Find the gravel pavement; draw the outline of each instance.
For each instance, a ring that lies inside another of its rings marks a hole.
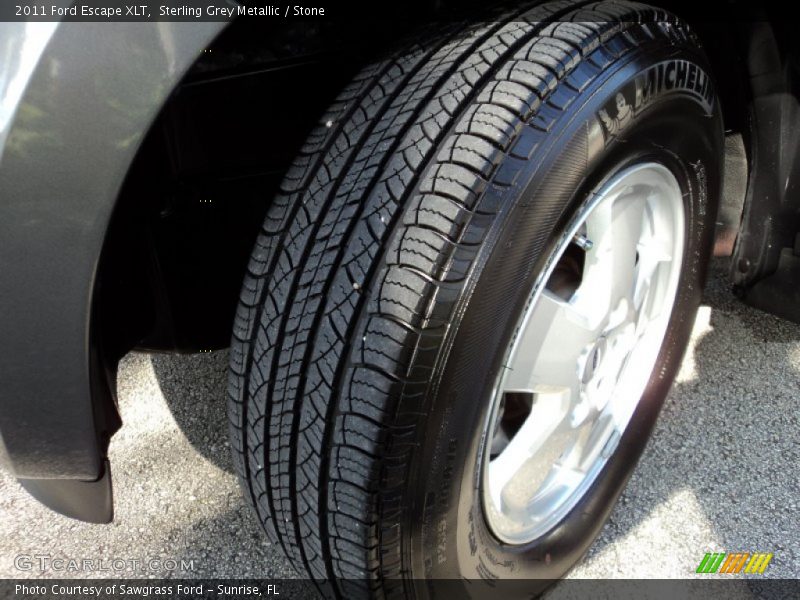
[[[598,542],[570,576],[578,578],[689,578],[705,552],[768,551],[775,555],[764,576],[800,578],[800,497],[800,327],[739,304],[728,292],[723,263],[715,263],[691,346],[644,457]],[[8,474],[0,474],[0,577],[101,576],[105,573],[76,574],[17,570],[14,557],[31,554],[110,561],[120,558],[162,561],[124,574],[137,577],[293,577],[292,569],[277,548],[265,541],[242,499],[230,461],[225,410],[226,352],[191,356],[130,354],[121,363],[118,386],[124,426],[112,441],[110,451],[114,480],[116,517],[113,524],[103,526],[80,523],[54,514],[28,497]]]

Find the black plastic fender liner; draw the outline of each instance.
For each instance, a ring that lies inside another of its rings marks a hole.
[[[797,96],[798,78],[793,65],[799,52],[790,20],[782,22],[777,18],[779,14],[765,11],[759,19],[747,24],[743,32],[747,46],[745,67],[750,96],[748,108],[749,119],[747,135],[750,168],[742,220],[731,264],[731,279],[736,294],[747,304],[800,324],[800,291],[800,196],[797,191],[800,174],[800,154],[797,147],[800,131],[800,103]]]

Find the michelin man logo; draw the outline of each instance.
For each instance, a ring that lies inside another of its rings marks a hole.
[[[680,95],[698,104],[707,116],[713,115],[715,104],[715,94],[712,80],[701,67],[689,61],[681,59],[675,59],[658,63],[642,71],[615,93],[595,115],[600,123],[602,132],[606,142],[623,134],[625,128],[629,126],[636,116],[659,99],[669,95]]]
[[[625,97],[622,92],[618,92],[615,97],[616,116],[612,118],[605,108],[600,110],[598,115],[606,130],[607,134],[611,137],[616,136],[619,131],[625,128],[634,116],[634,112],[632,108]]]

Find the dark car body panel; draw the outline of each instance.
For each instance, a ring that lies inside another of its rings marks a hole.
[[[104,475],[105,442],[93,402],[98,386],[106,385],[93,358],[92,304],[98,263],[117,195],[136,151],[155,116],[185,71],[222,28],[224,23],[159,23],[63,23],[57,26],[29,78],[5,138],[0,163],[0,331],[6,343],[0,347],[0,433],[12,471],[19,478],[96,480]],[[27,35],[22,23],[18,35]]]

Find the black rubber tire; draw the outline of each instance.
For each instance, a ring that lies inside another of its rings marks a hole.
[[[426,596],[435,591],[434,578],[477,580],[459,592],[478,596],[495,578],[559,578],[581,557],[600,530],[644,446],[687,344],[711,247],[722,157],[722,125],[706,61],[688,27],[664,11],[626,2],[577,3],[548,2],[489,23],[459,26],[417,40],[392,57],[367,67],[342,94],[314,132],[286,178],[257,240],[237,311],[232,349],[229,407],[234,458],[245,491],[270,539],[326,596]],[[619,170],[644,159],[667,164],[684,188],[687,222],[684,268],[669,331],[645,396],[617,450],[582,502],[553,531],[524,548],[503,545],[487,530],[475,472],[490,392],[518,315],[550,249],[572,214],[596,187]],[[627,123],[604,126],[619,93],[636,109]],[[527,597],[544,587],[542,582],[523,587]],[[650,91],[648,73],[658,85]]]

